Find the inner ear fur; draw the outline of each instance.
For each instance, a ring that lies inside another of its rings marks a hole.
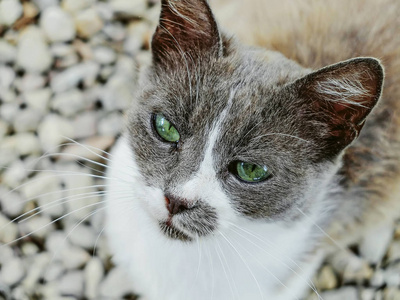
[[[153,58],[153,64],[157,66],[170,67],[178,63],[191,63],[205,55],[218,56],[222,54],[222,44],[219,30],[216,22],[207,1],[203,0],[162,0],[161,10],[159,24],[154,35],[151,43]]]
[[[383,67],[377,59],[371,58],[357,58],[338,63],[321,69],[312,73],[297,81],[296,83],[299,96],[303,101],[305,106],[305,110],[309,112],[312,119],[324,125],[324,129],[323,138],[325,143],[327,154],[336,155],[354,140],[359,134],[367,117],[375,106],[380,98],[384,79],[384,74]]]

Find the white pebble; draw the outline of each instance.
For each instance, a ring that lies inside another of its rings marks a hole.
[[[379,287],[383,286],[384,282],[384,274],[382,270],[380,269],[376,269],[374,273],[369,282],[371,286],[379,288]]]
[[[9,131],[9,124],[6,122],[2,120],[0,120],[0,141],[4,138]]]
[[[102,46],[98,46],[100,47],[96,47],[93,51],[94,59],[101,64],[109,64],[113,63],[116,59],[116,54],[114,50],[110,48]]]
[[[96,299],[98,298],[99,286],[101,281],[102,281],[104,274],[104,269],[102,261],[97,257],[93,257],[87,264],[84,270],[85,283],[85,296],[89,299]]]
[[[62,263],[53,261],[46,269],[44,273],[43,278],[46,282],[51,282],[56,280],[60,278],[65,271],[65,269]]]
[[[24,132],[28,132],[28,131],[32,132],[36,131],[37,128],[42,118],[42,117],[41,113],[33,108],[29,107],[25,108],[27,109],[22,110],[21,109],[15,117],[12,123],[15,130],[15,131],[19,133]]]
[[[114,0],[110,2],[110,5],[114,12],[126,15],[137,16],[142,16],[145,14],[147,7],[147,1],[145,0],[139,0],[135,1],[127,0]]]
[[[37,199],[44,215],[57,217],[63,214],[64,210],[64,205],[56,201],[58,200],[62,201],[62,192],[60,188],[61,180],[60,182],[60,177],[58,174],[48,171],[42,171],[31,180],[26,183],[21,189],[22,193],[26,199]],[[53,202],[53,204],[49,203]]]
[[[72,244],[85,249],[91,249],[94,247],[97,237],[97,236],[92,227],[82,224],[81,224],[77,226],[71,226],[67,227],[67,231],[70,232],[69,238]]]
[[[62,57],[70,55],[74,53],[75,51],[73,47],[71,45],[63,43],[53,43],[51,46],[50,50],[52,54],[56,57]]]
[[[375,294],[375,290],[370,288],[366,288],[368,289],[362,289],[360,293],[360,300],[374,300]]]
[[[21,33],[20,39],[18,44],[17,57],[17,62],[19,66],[20,66],[29,72],[36,73],[40,73],[45,71],[49,69],[51,65],[52,61],[51,53],[46,42],[43,34],[39,28],[35,26],[30,26]]]
[[[62,255],[62,249],[64,248],[68,248],[69,250],[70,245],[65,232],[60,230],[58,230],[50,233],[47,238],[45,242],[45,246],[47,251],[51,253],[54,260],[60,260]]]
[[[23,10],[23,8],[21,4],[18,0],[2,0],[0,3],[0,24],[8,25],[8,26],[13,24],[22,14]]]
[[[77,115],[74,120],[72,124],[76,133],[75,136],[76,139],[88,138],[89,137],[95,136],[97,132],[98,118],[98,114],[95,112],[91,111],[87,111]],[[81,146],[75,145],[68,145],[69,148],[73,147],[73,148],[77,147],[82,148]],[[65,157],[61,157],[61,159],[70,159],[72,158]],[[67,151],[62,151],[65,152],[69,152]]]
[[[115,41],[117,41],[119,42],[124,40],[126,36],[126,31],[124,26],[118,23],[111,23],[104,26],[103,31],[107,36],[109,38]]]
[[[68,138],[74,138],[73,128],[70,122],[66,119],[59,116],[55,114],[48,114],[40,124],[38,128],[38,134],[42,147],[43,151],[55,152],[58,150],[58,146]]]
[[[16,48],[4,40],[1,40],[0,38],[0,63],[10,63],[15,61],[16,57]]]
[[[389,262],[393,262],[397,260],[400,260],[400,240],[394,240],[390,246],[388,253],[388,260]]]
[[[84,81],[88,85],[93,84],[100,70],[100,66],[96,63],[92,61],[88,61],[83,63],[73,66],[58,74],[54,76],[51,82],[51,87],[55,93],[60,93],[66,91],[72,88],[77,86],[79,82]]]
[[[42,238],[40,239],[47,237],[54,229],[54,224],[52,224],[52,220],[50,217],[42,215],[38,215],[29,219],[26,221],[21,222],[18,224],[22,235],[31,235],[35,237]]]
[[[73,271],[66,274],[60,279],[59,288],[61,294],[64,295],[69,296],[73,296],[79,298],[83,297],[84,287],[84,279],[83,272],[79,271]]]
[[[0,99],[1,99],[3,103],[11,102],[15,101],[16,97],[16,94],[14,90],[12,89],[6,89],[0,88]]]
[[[385,283],[389,286],[394,287],[400,286],[400,265],[397,266],[389,267],[384,271],[384,279]]]
[[[73,18],[67,13],[60,8],[56,6],[47,8],[42,14],[41,17],[40,24],[48,38],[53,42],[67,41],[72,40],[75,36],[75,28]]]
[[[5,89],[9,89],[15,78],[15,73],[13,69],[7,66],[1,66],[0,64],[0,88]]]
[[[46,88],[42,89],[39,89],[27,92],[23,94],[23,98],[28,106],[33,108],[43,114],[47,113],[50,99],[52,93],[50,88]]]
[[[10,223],[10,221],[7,217],[0,213],[0,228],[2,228],[0,231],[0,244],[2,243],[6,244],[7,243],[12,243],[18,236],[18,226],[14,223]],[[5,263],[7,262],[2,262]]]
[[[60,5],[59,4],[58,0],[33,0],[33,1],[39,8],[39,9],[43,11],[44,10],[49,7],[56,6]]]
[[[9,168],[4,171],[3,175],[3,179],[2,183],[9,187],[13,189],[21,185],[26,178],[28,173],[22,161],[18,160],[12,163]]]
[[[28,290],[34,290],[37,286],[39,281],[42,277],[47,267],[51,261],[52,257],[51,256],[48,252],[42,252],[38,254],[29,258],[28,261],[29,268],[27,269],[27,273],[26,277],[23,281],[22,285]]]
[[[35,73],[28,73],[23,76],[23,77],[18,86],[19,91],[23,92],[34,91],[43,88],[46,83],[46,80],[44,76],[39,75]]]
[[[125,76],[119,75],[115,75],[109,79],[105,87],[104,93],[100,97],[103,103],[104,107],[107,111],[120,110],[124,110],[128,108],[132,100],[132,82],[131,78]]]
[[[51,104],[52,108],[58,111],[63,115],[69,117],[76,115],[79,111],[85,108],[86,104],[82,92],[76,89],[72,89],[62,93],[56,94],[52,100],[51,99]]]
[[[111,270],[100,285],[100,295],[107,299],[118,299],[122,298],[126,294],[132,292],[132,284],[129,280],[127,275],[123,269],[117,267]],[[347,298],[343,298],[345,299],[347,300]]]
[[[86,264],[90,259],[91,256],[86,251],[81,248],[75,246],[65,246],[62,244],[58,246],[60,247],[60,249],[62,262],[65,268],[71,270],[80,268]],[[67,245],[68,244],[64,242],[65,245]]]
[[[75,13],[80,11],[90,6],[95,3],[95,0],[63,0],[61,5],[63,9],[71,13]]]
[[[21,247],[22,252],[25,257],[28,257],[33,256],[38,254],[40,250],[38,246],[36,244],[29,242],[24,242]]]
[[[20,133],[18,134],[13,136],[16,140],[15,145],[15,149],[20,156],[34,155],[38,155],[41,153],[41,149],[40,145],[39,140],[35,134],[31,133]]]
[[[20,258],[15,257],[8,261],[4,263],[1,269],[0,277],[0,281],[4,283],[9,286],[12,286],[16,284],[21,281],[24,277],[26,273],[24,264]]]
[[[78,34],[83,37],[88,38],[92,36],[101,30],[103,26],[103,22],[102,20],[95,9],[91,8],[85,10],[78,13],[75,19],[75,23],[77,30]]]
[[[99,127],[98,131],[101,135],[110,136],[115,136],[121,132],[123,128],[124,123],[122,114],[117,112],[108,115],[101,119],[99,123]]]
[[[9,217],[15,217],[21,214],[22,214],[24,206],[24,202],[20,194],[16,191],[10,193],[7,189],[4,189],[1,185],[0,187],[0,200],[2,211],[3,213]]]
[[[15,256],[12,248],[8,245],[2,245],[0,248],[0,264],[4,264],[8,261],[14,258],[14,256]]]
[[[394,229],[393,224],[383,224],[380,226],[374,227],[365,234],[364,237],[359,246],[360,255],[369,262],[375,264],[379,263],[383,258],[387,251],[389,244],[392,239]]]
[[[358,296],[357,289],[353,287],[342,287],[342,288],[335,290],[328,291],[321,293],[321,297],[325,300],[358,300]]]

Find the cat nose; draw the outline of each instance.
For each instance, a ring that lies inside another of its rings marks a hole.
[[[166,206],[168,210],[171,215],[175,215],[180,213],[186,210],[188,210],[193,207],[189,207],[188,201],[185,199],[180,198],[169,195],[165,195]]]

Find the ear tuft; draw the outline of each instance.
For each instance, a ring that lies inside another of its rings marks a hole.
[[[307,110],[311,110],[312,114],[317,121],[326,123],[328,129],[326,140],[329,146],[333,152],[339,152],[357,137],[364,124],[366,118],[377,103],[380,97],[384,78],[384,71],[379,61],[373,58],[356,58],[333,65],[319,70],[306,76],[298,81],[299,87],[299,96],[306,101]]]
[[[172,65],[184,61],[186,63],[205,55],[213,55],[217,57],[222,54],[222,44],[220,35],[217,24],[209,6],[205,0],[162,0],[162,4],[159,24],[153,37],[152,42],[153,61],[155,65],[159,64],[163,65],[167,64]]]

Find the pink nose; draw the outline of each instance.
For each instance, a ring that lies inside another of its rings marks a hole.
[[[166,206],[168,210],[171,215],[175,215],[180,213],[186,210],[190,209],[188,205],[188,201],[184,199],[175,197],[170,195],[166,196],[165,195]]]

